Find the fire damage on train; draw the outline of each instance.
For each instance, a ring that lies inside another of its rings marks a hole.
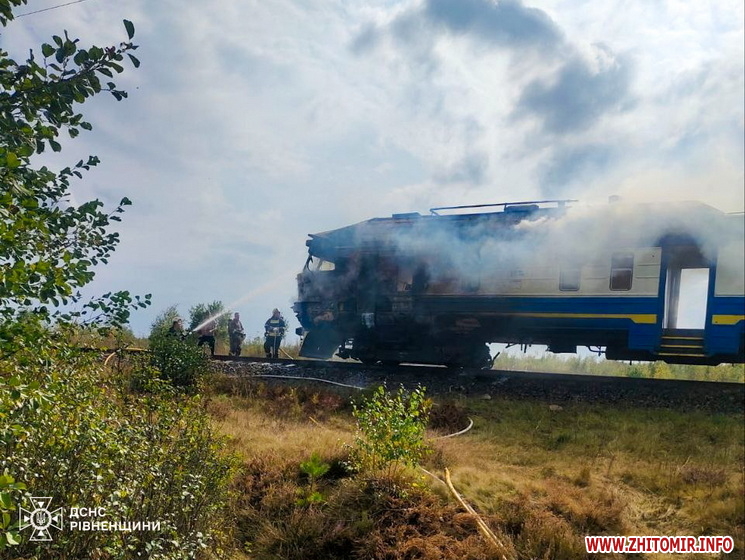
[[[396,214],[309,236],[307,262],[298,277],[298,299],[294,307],[303,340],[300,356],[327,359],[335,355],[368,363],[396,364],[406,362],[482,368],[492,366],[488,343],[543,344],[552,352],[574,352],[579,345],[603,350],[610,359],[663,360],[674,363],[715,363],[744,360],[742,274],[736,262],[742,234],[737,227],[723,227],[723,213],[700,204],[661,211],[653,206],[634,210],[631,218],[615,210],[607,216],[580,217],[564,223],[571,201],[544,201],[431,209],[431,215]],[[678,329],[680,279],[687,269],[707,270],[706,321],[699,329]],[[727,231],[724,241],[690,229],[692,222],[705,230]],[[729,247],[718,260],[721,243]]]

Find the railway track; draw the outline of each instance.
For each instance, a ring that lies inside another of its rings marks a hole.
[[[424,385],[430,394],[475,397],[487,400],[493,397],[539,399],[552,403],[593,402],[705,410],[713,412],[745,413],[745,384],[739,383],[691,380],[657,379],[491,369],[453,369],[441,366],[407,364],[397,365],[370,365],[357,362],[283,358],[274,359],[261,357],[216,355],[212,357],[218,371],[226,374],[273,379],[277,382],[325,382],[362,389],[385,383],[391,387]],[[108,356],[117,352],[148,352],[138,348],[117,350],[97,350]]]
[[[745,384],[720,382],[600,376],[581,374],[540,373],[523,371],[465,369],[459,370],[427,365],[372,366],[354,362],[325,361],[214,356],[217,370],[232,375],[263,377],[267,382],[308,383],[325,382],[357,388],[374,387],[384,382],[390,387],[424,385],[431,395],[462,396],[487,400],[506,398],[538,400],[561,406],[576,403],[602,403],[619,405],[699,410],[716,413],[742,413],[745,408]]]

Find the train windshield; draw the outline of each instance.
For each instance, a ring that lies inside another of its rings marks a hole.
[[[312,271],[317,271],[321,272],[334,271],[336,267],[334,263],[330,261],[322,259],[318,257],[314,257],[310,256],[306,262],[305,269]]]

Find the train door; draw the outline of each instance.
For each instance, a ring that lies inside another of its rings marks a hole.
[[[708,306],[710,289],[711,265],[703,256],[696,245],[675,245],[663,248],[663,260],[666,264],[666,280],[665,285],[663,327],[660,351],[660,356],[666,359],[704,357],[704,334],[706,325],[710,323]]]
[[[710,272],[708,268],[685,268],[679,270],[677,308],[675,312],[676,324],[668,326],[671,328],[704,330],[706,325],[708,292],[709,288],[709,276]]]

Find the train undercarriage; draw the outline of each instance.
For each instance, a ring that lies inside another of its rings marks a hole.
[[[570,327],[559,321],[547,326],[545,320],[516,319],[480,314],[434,316],[421,311],[400,316],[390,312],[360,314],[345,312],[326,315],[333,320],[314,324],[312,329],[297,329],[304,336],[300,356],[327,360],[335,355],[344,359],[353,359],[368,364],[396,365],[403,363],[437,364],[453,367],[487,369],[492,367],[495,356],[491,356],[489,343],[500,343],[519,346],[544,345],[552,353],[576,353],[578,348],[585,347],[609,359],[628,361],[650,361],[659,360],[671,363],[707,365],[744,361],[745,340],[740,341],[738,354],[705,355],[703,331],[687,330],[663,330],[659,345],[634,344],[633,330],[627,326],[620,328]],[[308,317],[309,310],[326,308],[349,309],[349,301],[344,305],[303,302],[296,305],[299,317]]]

